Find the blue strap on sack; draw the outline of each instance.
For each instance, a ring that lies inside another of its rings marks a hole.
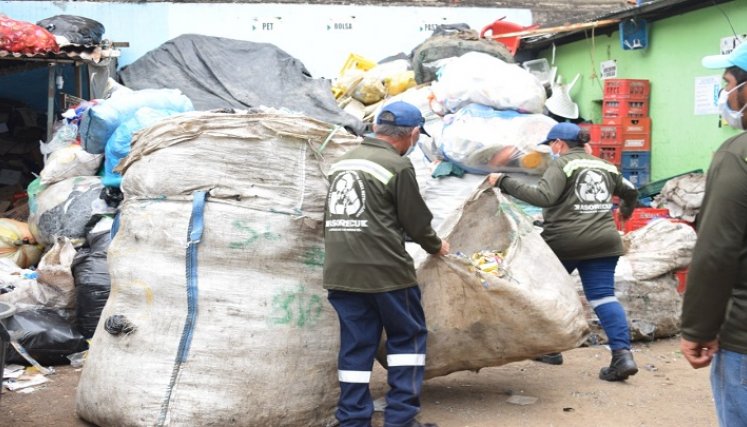
[[[198,248],[204,228],[204,212],[207,194],[204,190],[193,193],[192,211],[188,231],[188,240],[186,250],[186,270],[187,314],[173,370],[166,397],[161,406],[161,410],[157,424],[159,427],[165,424],[171,400],[172,392],[178,377],[182,364],[186,362],[188,357],[198,312]]]

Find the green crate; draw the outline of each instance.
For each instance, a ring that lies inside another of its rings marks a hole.
[[[690,171],[684,173],[669,177],[658,181],[652,182],[642,186],[638,190],[638,196],[639,200],[654,196],[659,194],[666,183],[670,180],[677,177],[693,173],[703,173],[703,169],[698,169]]]

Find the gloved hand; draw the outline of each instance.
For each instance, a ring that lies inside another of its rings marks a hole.
[[[506,175],[503,173],[490,173],[488,176],[488,181],[491,186],[495,186],[499,185],[501,181]]]

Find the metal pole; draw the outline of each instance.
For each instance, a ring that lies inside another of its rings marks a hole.
[[[83,98],[82,77],[82,64],[76,61],[75,66],[75,90],[77,98]]]
[[[47,105],[47,137],[46,142],[51,141],[52,137],[53,130],[54,114],[54,99],[56,92],[55,81],[55,77],[56,63],[50,63],[48,69],[48,94]]]

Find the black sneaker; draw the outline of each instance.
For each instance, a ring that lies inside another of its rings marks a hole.
[[[612,359],[609,367],[602,368],[599,374],[599,378],[606,381],[624,381],[630,376],[634,375],[639,371],[633,357],[631,351],[626,349],[612,351]]]
[[[532,360],[552,365],[563,365],[563,357],[561,353],[549,353],[544,355],[537,357]]]
[[[409,426],[410,427],[438,427],[438,425],[434,423],[421,423],[417,421],[413,421]]]

